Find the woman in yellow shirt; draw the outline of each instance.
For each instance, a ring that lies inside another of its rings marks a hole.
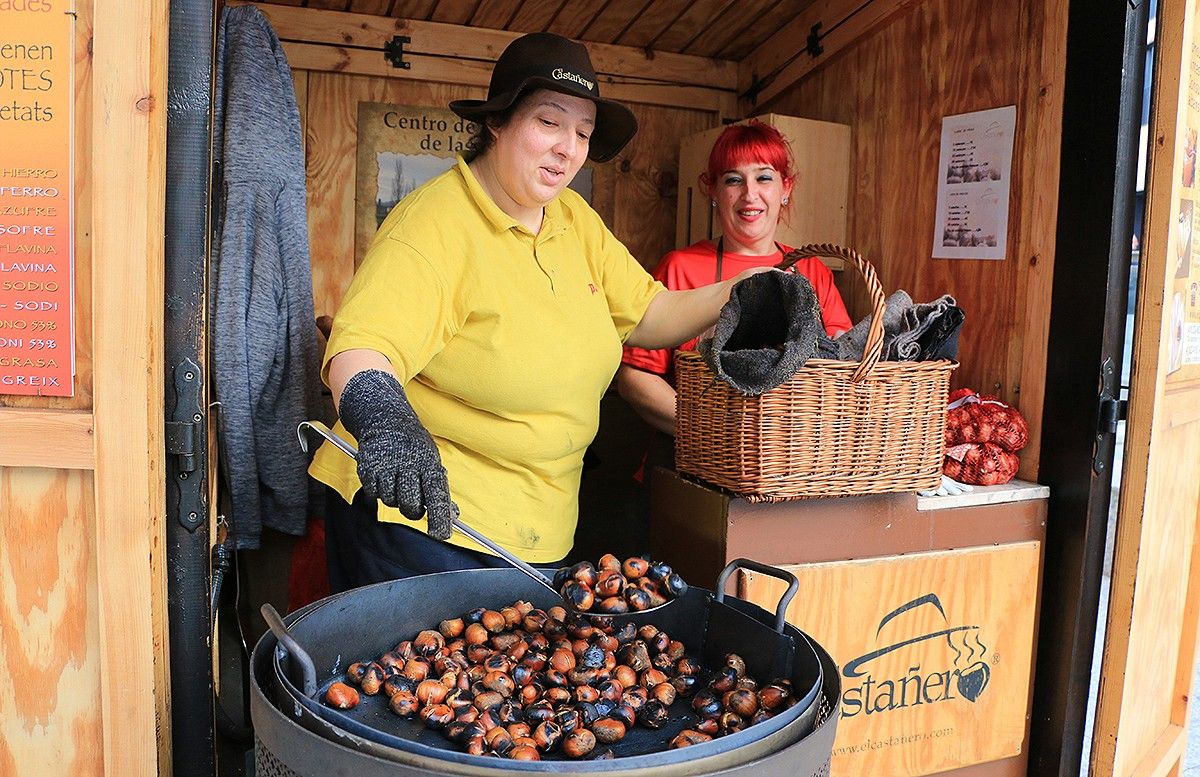
[[[623,344],[654,348],[677,345],[713,324],[736,279],[689,291],[667,291],[642,268],[581,197],[566,188],[588,157],[601,163],[615,156],[637,130],[631,111],[602,97],[585,47],[554,34],[538,33],[516,39],[497,60],[487,100],[456,100],[450,108],[480,125],[469,155],[400,202],[382,225],[336,316],[322,371],[339,407],[341,430],[356,438],[360,451],[356,464],[327,444],[318,453],[309,472],[341,495],[331,499],[327,528],[331,583],[335,591],[384,579],[449,569],[499,565],[469,539],[449,532],[454,515],[530,563],[549,564],[566,556],[573,542],[583,453],[597,431],[600,398],[618,368]],[[401,516],[417,523],[397,527]]]

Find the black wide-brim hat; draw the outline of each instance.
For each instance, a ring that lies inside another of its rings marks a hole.
[[[518,38],[508,45],[494,65],[487,100],[457,100],[449,103],[450,110],[467,120],[480,121],[489,114],[508,109],[525,91],[543,88],[588,99],[595,103],[597,112],[596,125],[590,139],[588,157],[597,162],[609,161],[627,144],[637,131],[637,121],[631,111],[622,104],[601,97],[597,78],[586,48],[581,44],[552,33],[533,33]]]

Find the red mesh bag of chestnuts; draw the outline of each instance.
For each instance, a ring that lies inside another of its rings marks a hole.
[[[1028,443],[1029,431],[1027,422],[1016,408],[990,395],[982,395],[971,389],[963,388],[950,393],[945,434],[946,453],[943,463],[943,474],[957,481],[974,485],[997,485],[1009,482],[1016,474],[1019,462],[1016,453]]]

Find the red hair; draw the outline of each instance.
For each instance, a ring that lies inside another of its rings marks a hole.
[[[752,119],[747,123],[728,126],[716,140],[710,152],[706,171],[700,175],[702,184],[710,190],[721,174],[741,164],[759,162],[769,165],[779,173],[786,184],[794,178],[791,150],[788,142],[778,130],[757,120]]]

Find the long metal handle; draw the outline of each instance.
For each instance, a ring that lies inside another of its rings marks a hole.
[[[534,568],[518,558],[482,534],[461,522],[456,518],[452,518],[451,523],[452,528],[483,546],[540,584],[552,591],[556,597],[560,595],[553,585],[551,580]],[[357,450],[348,442],[335,433],[320,421],[304,421],[297,426],[297,434],[302,450],[308,453],[309,447],[304,430],[310,429],[331,443],[340,450],[352,458],[357,458]]]
[[[777,604],[776,617],[774,628],[778,633],[783,634],[787,608],[799,587],[798,579],[790,572],[752,560],[743,558],[738,558],[730,562],[719,575],[715,592],[716,601],[724,602],[726,584],[732,573],[741,567],[774,577],[788,583],[788,588]]]
[[[303,693],[310,698],[315,698],[318,690],[316,679],[315,665],[308,654],[290,634],[278,613],[270,603],[266,603],[261,607],[260,611],[270,629],[276,637],[279,644],[277,649],[284,651],[293,659],[300,663],[303,677],[302,686]]]

